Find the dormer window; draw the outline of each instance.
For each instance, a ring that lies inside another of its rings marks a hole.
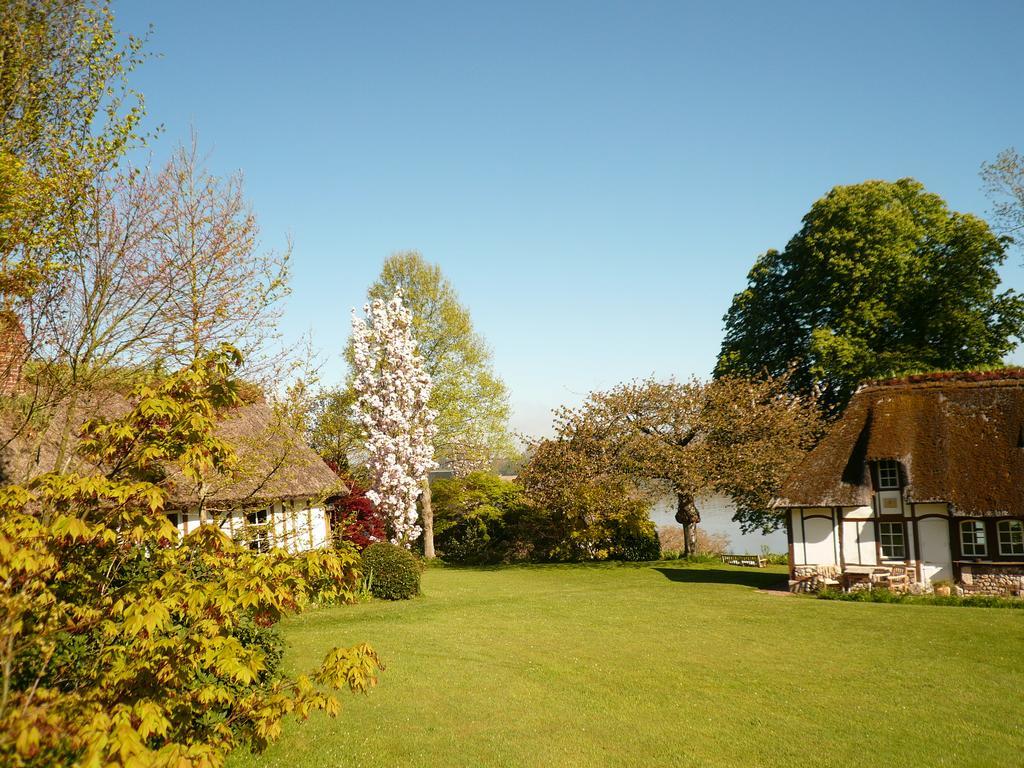
[[[882,460],[877,462],[876,466],[879,490],[896,490],[900,488],[900,474],[898,462],[894,460]]]

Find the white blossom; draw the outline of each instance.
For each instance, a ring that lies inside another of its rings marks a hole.
[[[359,317],[353,308],[352,325],[356,402],[355,415],[365,434],[371,485],[367,496],[385,516],[390,524],[393,542],[408,546],[421,532],[417,522],[416,500],[423,480],[436,465],[433,459],[434,413],[427,405],[431,388],[430,376],[425,371],[411,332],[411,313],[405,308],[399,291],[388,303],[377,299],[364,307],[365,319]]]

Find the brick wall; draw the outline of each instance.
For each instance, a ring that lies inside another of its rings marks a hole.
[[[27,342],[19,320],[12,313],[0,311],[0,395],[9,396],[16,393],[21,389],[22,379],[22,370],[25,360],[27,349]]]

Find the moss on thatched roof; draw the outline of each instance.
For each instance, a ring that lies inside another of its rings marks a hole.
[[[212,476],[203,492],[208,505],[228,507],[300,498],[320,498],[347,492],[338,477],[270,405],[263,402],[251,402],[225,412],[217,427],[217,435],[234,447],[238,461],[237,470],[232,477]],[[0,483],[24,482],[36,475],[57,469],[62,427],[68,418],[66,407],[57,407],[43,430],[17,420],[18,431],[7,429],[0,442]],[[117,418],[130,408],[128,397],[113,391],[102,391],[80,397],[71,417],[71,434],[77,435],[85,420],[96,417]],[[188,506],[198,502],[198,493],[176,468],[168,467],[165,483],[174,506]],[[102,470],[78,457],[72,444],[67,469],[88,473]]]
[[[950,502],[958,515],[1022,514],[1024,508],[1024,370],[928,375],[863,386],[854,396],[843,415],[783,487],[776,507],[869,505],[872,491],[867,463],[884,459],[899,460],[906,478],[904,497],[909,502]]]

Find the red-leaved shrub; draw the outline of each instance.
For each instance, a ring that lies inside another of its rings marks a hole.
[[[331,509],[331,529],[336,540],[349,542],[360,552],[372,543],[387,540],[385,520],[365,494],[367,489],[350,478],[346,478],[346,484],[349,488],[349,493],[335,501]]]

